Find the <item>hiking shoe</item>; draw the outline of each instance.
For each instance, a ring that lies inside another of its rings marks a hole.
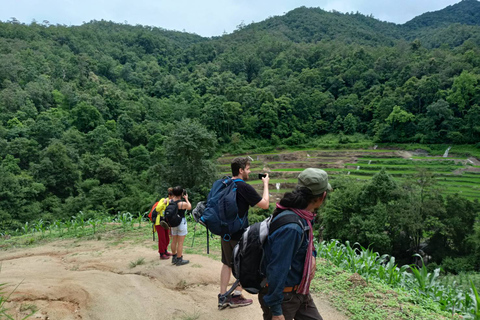
[[[229,306],[232,308],[238,307],[247,306],[253,303],[253,300],[244,298],[242,295],[232,295],[229,304]]]
[[[176,260],[176,266],[179,266],[184,265],[189,263],[189,260],[185,260],[184,261],[183,256],[179,257]]]
[[[167,260],[171,257],[165,254],[161,253],[160,255],[160,259],[163,260]]]
[[[167,251],[166,251],[163,253],[167,256],[173,256],[173,254]]]
[[[167,222],[162,220],[161,222],[160,220],[160,225],[163,229],[168,230],[169,228],[169,226]]]
[[[222,310],[226,308],[230,305],[230,301],[232,296],[231,295],[227,296],[223,296],[220,294],[218,294],[218,309],[221,310]]]
[[[177,260],[177,256],[178,255],[174,254],[172,256],[172,264],[176,264]]]

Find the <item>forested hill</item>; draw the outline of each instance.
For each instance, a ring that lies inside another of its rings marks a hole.
[[[435,12],[427,12],[413,19],[402,25],[377,20],[372,16],[367,16],[360,13],[348,13],[344,14],[334,11],[328,12],[318,8],[311,8],[301,7],[291,11],[282,16],[272,17],[262,22],[238,26],[243,32],[238,31],[230,35],[224,36],[225,39],[246,38],[257,38],[261,34],[268,34],[274,36],[279,40],[286,40],[298,42],[314,43],[320,41],[340,40],[344,43],[354,43],[362,45],[391,45],[401,39],[410,41],[418,37],[426,39],[429,46],[439,46],[444,43],[451,45],[459,45],[458,41],[452,41],[448,37],[432,41],[428,38],[437,31],[446,32],[444,28],[453,27],[460,33],[466,33],[464,26],[480,26],[480,2],[476,0],[464,0],[456,4]],[[478,35],[471,35],[478,41]],[[478,29],[474,29],[473,33],[478,33]],[[466,36],[461,34],[464,42]],[[425,36],[426,31],[431,33]]]
[[[364,134],[378,142],[463,143],[474,144],[480,142],[480,26],[458,24],[463,20],[458,12],[454,24],[409,29],[356,13],[348,14],[299,7],[283,16],[238,28],[234,33],[214,38],[144,26],[132,26],[102,21],[93,21],[77,27],[34,23],[27,25],[13,19],[0,23],[0,229],[14,229],[33,219],[51,220],[73,215],[84,209],[108,212],[145,210],[154,194],[173,184],[180,184],[199,194],[205,194],[215,175],[209,161],[218,149],[238,152],[252,148],[303,145],[327,133]],[[470,5],[475,11],[478,1],[465,1],[442,10],[442,15]]]
[[[384,22],[378,20],[370,16],[366,16],[359,13],[344,14],[337,12],[328,12],[318,8],[311,8],[301,7],[287,13],[283,16],[272,17],[260,23],[253,23],[247,26],[238,26],[242,30],[230,35],[225,36],[226,39],[240,37],[244,34],[251,34],[255,32],[263,32],[275,37],[279,40],[297,42],[313,43],[321,41],[325,41],[338,40],[344,43],[354,43],[364,45],[393,45],[394,41],[400,39],[402,35],[398,26],[392,23]]]
[[[449,6],[444,9],[438,11],[425,13],[407,22],[404,26],[408,29],[412,30],[427,27],[439,27],[446,26],[457,23],[459,24],[480,26],[480,2],[477,0],[463,0],[456,4]]]

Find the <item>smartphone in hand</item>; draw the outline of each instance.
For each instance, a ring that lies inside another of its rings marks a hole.
[[[259,173],[258,175],[259,180],[260,179],[261,179],[267,176],[265,175],[267,174]]]

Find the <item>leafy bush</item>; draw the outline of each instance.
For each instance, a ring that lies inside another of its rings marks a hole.
[[[457,274],[461,272],[464,272],[475,271],[476,264],[475,257],[471,256],[467,257],[447,257],[443,260],[441,265],[443,270],[446,272],[451,273]]]

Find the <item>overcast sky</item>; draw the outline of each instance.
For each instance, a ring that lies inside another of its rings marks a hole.
[[[23,23],[29,24],[34,20],[41,24],[45,19],[52,24],[77,25],[94,20],[106,20],[133,25],[137,24],[160,27],[170,30],[183,30],[203,36],[219,36],[225,32],[232,33],[242,21],[246,24],[263,21],[269,17],[283,14],[299,6],[318,7],[328,11],[333,10],[344,12],[359,12],[366,15],[372,14],[376,18],[380,20],[402,24],[423,13],[442,9],[450,5],[460,2],[459,0],[309,0],[171,0],[0,0],[0,21],[8,21],[13,17]]]

